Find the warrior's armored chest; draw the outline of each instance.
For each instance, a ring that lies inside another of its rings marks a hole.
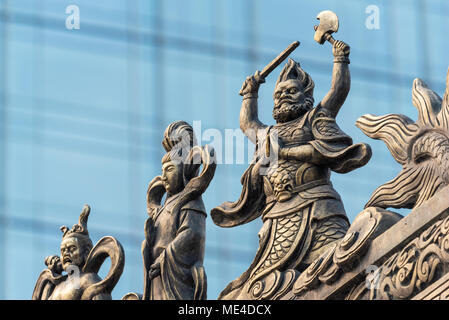
[[[288,146],[299,145],[304,144],[312,140],[313,138],[312,132],[307,122],[305,120],[307,119],[300,119],[287,123],[283,124],[279,124],[273,127],[270,134],[277,134],[280,141],[284,146]]]
[[[265,179],[265,192],[267,196],[272,196],[276,197],[278,201],[283,201],[288,200],[302,185],[328,177],[328,169],[320,166],[309,163],[305,163],[294,159],[281,159],[269,166]],[[274,126],[269,134],[276,134],[282,147],[292,147],[306,144],[314,139],[311,128],[305,116],[304,118],[287,123]]]

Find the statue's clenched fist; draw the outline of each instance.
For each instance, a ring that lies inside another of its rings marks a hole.
[[[349,56],[350,52],[350,46],[348,45],[344,42],[339,40],[335,40],[333,44],[333,54],[335,57],[340,56]]]
[[[46,257],[45,261],[45,265],[56,274],[61,274],[63,270],[62,268],[62,264],[59,256],[57,256],[53,255],[55,256],[50,256]]]
[[[248,76],[244,82],[241,89],[239,93],[242,97],[243,96],[250,93],[257,93],[259,89],[259,85],[265,82],[265,79],[260,76],[260,71],[256,71],[254,75],[252,76]]]

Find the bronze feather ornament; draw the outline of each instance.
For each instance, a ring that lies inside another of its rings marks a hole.
[[[365,115],[357,120],[356,125],[370,138],[383,140],[394,158],[402,167],[400,173],[393,179],[377,188],[372,195],[365,207],[374,206],[384,208],[390,207],[397,208],[412,208],[420,206],[423,202],[431,198],[436,192],[449,183],[449,96],[449,70],[448,70],[445,93],[443,99],[426,85],[421,79],[415,79],[413,83],[412,96],[413,105],[418,109],[418,120],[415,122],[406,116],[399,114],[390,114],[382,116]]]

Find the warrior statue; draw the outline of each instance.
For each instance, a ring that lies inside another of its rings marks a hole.
[[[162,175],[156,177],[150,182],[147,193],[147,210],[149,217],[145,224],[145,239],[142,244],[142,251],[144,267],[144,291],[143,295],[132,293],[125,295],[122,299],[129,300],[201,300],[206,299],[207,280],[203,265],[205,242],[206,211],[201,195],[207,188],[214,175],[216,164],[214,150],[208,146],[201,147],[196,145],[196,141],[192,127],[184,121],[178,121],[169,125],[164,133],[163,146],[167,153],[162,157]],[[165,194],[165,203],[161,205],[162,199]],[[198,169],[203,166],[200,175]]]
[[[111,293],[118,281],[123,271],[125,259],[124,255],[124,251],[121,245],[115,238],[109,236],[103,237],[94,247],[88,233],[87,226],[88,217],[90,212],[90,207],[85,205],[80,216],[78,225],[76,224],[70,229],[64,226],[61,229],[63,236],[60,249],[61,251],[60,257],[56,256],[50,256],[45,259],[45,263],[48,268],[41,272],[36,284],[32,297],[33,300],[111,300]],[[103,280],[98,276],[98,272],[107,257],[110,257],[111,265],[109,273]]]
[[[336,241],[344,237],[349,225],[342,201],[330,182],[330,171],[346,173],[367,164],[371,156],[371,148],[365,144],[352,144],[352,139],[339,128],[335,121],[338,112],[345,100],[350,88],[349,55],[350,47],[343,42],[334,40],[328,33],[324,35],[333,45],[334,62],[331,88],[323,100],[313,107],[314,82],[298,63],[290,59],[281,71],[274,90],[273,117],[277,124],[268,127],[258,119],[258,95],[259,85],[264,82],[263,72],[258,72],[246,79],[240,92],[243,97],[240,115],[240,127],[250,141],[256,144],[255,158],[242,177],[243,189],[239,200],[235,202],[226,202],[212,210],[211,215],[215,223],[222,227],[233,227],[247,223],[261,216],[264,224],[259,234],[259,248],[249,269],[228,285],[220,295],[218,299],[273,299],[277,286],[272,283],[278,273],[290,269],[301,272]],[[278,158],[273,161],[273,154]]]

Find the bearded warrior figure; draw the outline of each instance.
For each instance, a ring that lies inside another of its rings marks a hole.
[[[121,245],[115,238],[109,236],[103,237],[94,247],[88,232],[87,223],[90,212],[90,208],[87,204],[81,212],[78,225],[77,223],[70,229],[65,226],[61,227],[63,236],[60,248],[61,252],[61,256],[50,256],[45,259],[45,263],[48,268],[41,272],[36,284],[32,297],[33,300],[111,300],[111,293],[118,281],[123,271],[125,259],[124,255],[124,251]],[[111,262],[110,270],[105,279],[101,279],[98,275],[98,271],[104,262],[109,257]]]
[[[240,126],[245,135],[256,145],[255,158],[242,177],[243,189],[239,200],[235,202],[226,202],[211,211],[214,223],[222,227],[233,227],[247,223],[261,216],[264,224],[259,234],[259,248],[249,269],[228,285],[220,295],[218,299],[273,299],[279,287],[277,280],[282,272],[287,270],[302,271],[334,243],[345,235],[349,224],[341,198],[332,186],[330,172],[347,173],[366,164],[371,156],[371,148],[365,144],[353,144],[352,139],[339,128],[334,119],[345,100],[350,89],[349,46],[341,41],[333,41],[334,62],[331,88],[323,100],[313,107],[314,81],[301,67],[299,63],[290,59],[281,71],[275,87],[273,117],[277,124],[268,127],[258,119],[258,86],[265,81],[259,71],[245,80],[241,92],[243,99],[240,115]]]

